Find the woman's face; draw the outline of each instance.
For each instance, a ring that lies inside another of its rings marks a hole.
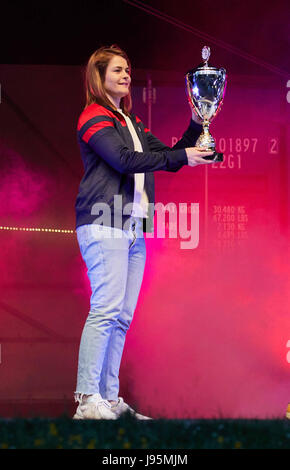
[[[107,93],[113,98],[118,100],[125,96],[129,93],[129,89],[131,81],[130,72],[128,64],[126,60],[122,57],[117,55],[112,57],[107,67],[105,77],[104,87]]]

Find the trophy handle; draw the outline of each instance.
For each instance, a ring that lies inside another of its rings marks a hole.
[[[187,97],[190,108],[191,108],[197,117],[203,121],[204,118],[203,117],[200,113],[198,109],[194,106],[193,107],[192,101],[190,95],[190,84],[187,78],[188,76],[188,74],[186,74],[186,85]]]
[[[223,104],[223,102],[225,94],[227,83],[227,77],[226,70],[223,68],[222,68],[218,70],[220,71],[223,78],[223,82],[222,97],[220,100],[218,107],[213,117],[215,117],[220,111]]]

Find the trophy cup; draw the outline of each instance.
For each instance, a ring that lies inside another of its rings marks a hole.
[[[186,73],[185,78],[188,100],[195,114],[202,120],[203,130],[195,145],[198,147],[204,148],[208,151],[214,151],[213,155],[204,158],[208,160],[219,161],[223,161],[223,154],[216,152],[215,140],[209,131],[209,125],[220,110],[222,105],[225,93],[227,79],[226,70],[223,68],[218,69],[208,64],[210,53],[210,47],[204,46],[202,50],[202,55],[203,63]]]

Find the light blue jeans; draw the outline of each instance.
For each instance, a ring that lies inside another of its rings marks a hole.
[[[103,398],[109,400],[118,400],[119,384],[119,371],[127,330],[129,329],[137,302],[142,282],[146,257],[146,248],[141,219],[131,216],[129,220],[130,227],[126,230],[94,224],[83,225],[77,228],[77,237],[82,257],[86,264],[91,288],[90,310],[83,329],[80,343],[78,363],[77,385],[75,394],[76,401],[81,394],[88,394],[100,393]]]

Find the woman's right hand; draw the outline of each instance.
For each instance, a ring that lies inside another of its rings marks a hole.
[[[188,165],[193,167],[199,165],[199,164],[214,163],[212,160],[205,160],[203,157],[209,156],[214,154],[214,152],[212,151],[206,151],[206,149],[199,147],[191,147],[185,149],[186,151],[187,156],[188,160]]]

